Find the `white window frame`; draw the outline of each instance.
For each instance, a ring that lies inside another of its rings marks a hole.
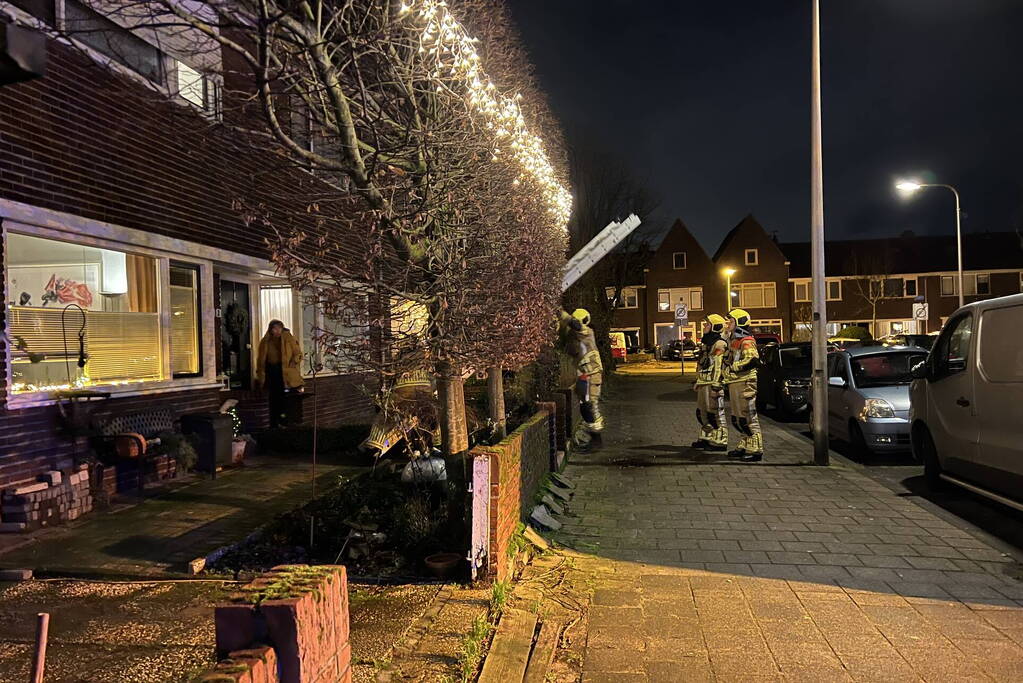
[[[759,250],[755,248],[751,249],[744,249],[744,265],[749,266],[759,266]],[[752,255],[752,260],[750,260],[750,255]]]
[[[738,292],[738,307],[745,309],[762,309],[777,308],[778,306],[776,282],[733,283],[732,284],[733,291]],[[755,306],[746,301],[746,292],[755,289],[761,289],[764,305]],[[767,306],[767,291],[772,292],[774,303]]]
[[[673,252],[672,257],[672,262],[673,270],[685,270],[687,267],[687,253],[684,251],[680,251],[678,252]],[[683,264],[680,268],[677,264],[677,259],[681,255]]]
[[[958,279],[957,275],[943,275],[939,277],[939,296],[957,296],[958,292]],[[951,292],[947,293],[945,291],[945,285],[946,281],[951,282]]]
[[[825,283],[825,287],[826,301],[842,301],[843,296],[842,293],[842,281],[838,278],[826,278]],[[830,290],[831,285],[838,285],[838,297],[831,297]]]
[[[919,278],[915,276],[910,277],[903,277],[904,282],[903,285],[904,298],[909,298],[913,299],[920,295],[919,292],[920,288],[919,283]],[[911,281],[914,286],[914,294],[908,294],[908,285]]]
[[[692,311],[700,311],[704,310],[704,295],[702,286],[695,287],[686,287],[664,288],[658,289],[658,306],[657,311],[660,313],[674,313],[674,306],[679,302],[675,299],[680,299]],[[699,306],[694,305],[694,294],[699,297]],[[667,307],[662,299],[667,296]]]
[[[811,302],[811,280],[798,280],[793,282],[793,298],[796,303]],[[800,287],[804,288],[804,293],[803,297],[800,297],[799,290]]]
[[[146,232],[0,199],[0,216],[5,254],[9,254],[7,243],[7,234],[21,234],[150,257],[156,260],[158,271],[158,307],[161,325],[161,379],[120,385],[96,385],[97,389],[115,396],[131,396],[163,393],[190,388],[207,388],[221,386],[216,377],[215,333],[217,322],[214,307],[213,278],[214,262],[258,263],[261,268],[272,271],[272,265],[265,261],[186,241],[150,234]],[[170,264],[171,260],[199,268],[202,372],[199,376],[173,378],[170,366]],[[5,365],[7,382],[3,399],[8,409],[14,409],[56,404],[49,392],[12,393],[13,367],[8,361]],[[1,276],[6,287],[8,258],[4,258]],[[4,297],[5,320],[10,320],[9,301]],[[6,327],[0,333],[7,335]]]
[[[639,287],[621,287],[619,304],[614,308],[627,310],[639,308],[638,295]],[[606,287],[605,292],[609,301],[614,295],[615,287]],[[634,300],[632,305],[628,304],[630,297]]]

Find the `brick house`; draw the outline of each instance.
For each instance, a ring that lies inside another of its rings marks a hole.
[[[828,334],[835,334],[846,325],[863,325],[876,337],[898,332],[925,334],[939,330],[946,319],[958,306],[958,284],[955,236],[916,236],[908,231],[899,237],[862,240],[828,241],[825,246]],[[1023,292],[1023,237],[1013,232],[963,234],[964,302]],[[781,248],[790,260],[790,294],[793,311],[793,334],[798,338],[808,338],[810,314],[810,243],[786,243]],[[926,304],[925,317],[914,318],[914,304]]]
[[[220,59],[219,48],[196,58],[174,52],[173,41],[147,41],[101,18],[74,0],[15,0],[0,13],[28,25],[36,18],[51,25],[75,15],[117,35],[116,41],[97,40],[77,49],[49,40],[46,77],[0,88],[0,225],[2,232],[3,308],[0,354],[0,489],[33,480],[43,472],[70,468],[88,447],[84,440],[64,437],[53,391],[68,386],[94,388],[111,394],[94,408],[99,417],[164,408],[178,414],[216,410],[227,397],[240,399],[247,430],[266,426],[266,401],[253,392],[253,355],[269,319],[282,319],[309,350],[314,328],[333,324],[277,276],[269,259],[268,242],[276,237],[268,227],[243,221],[232,199],[244,195],[272,202],[322,181],[303,171],[286,168],[216,131],[224,97],[234,89],[200,74],[207,64],[188,61]],[[361,377],[321,372],[316,382],[319,425],[365,421],[369,407]],[[203,137],[189,137],[189,122]]]

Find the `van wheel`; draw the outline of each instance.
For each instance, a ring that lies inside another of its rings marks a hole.
[[[920,426],[916,428],[914,435],[914,442],[921,461],[923,462],[925,479],[931,491],[939,491],[946,488],[945,482],[941,477],[942,469],[937,456],[935,445],[927,427]]]

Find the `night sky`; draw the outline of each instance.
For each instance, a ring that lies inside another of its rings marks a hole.
[[[728,2],[681,0],[509,0],[542,84],[566,130],[580,144],[601,146],[620,157],[661,197],[661,221],[681,217],[711,253],[725,233],[750,211],[783,241],[809,239],[809,102],[810,0],[732,0]],[[964,231],[1023,229],[1023,0],[822,0],[822,26],[826,233],[833,239],[902,233],[938,234],[955,232],[952,194],[935,188],[907,203],[891,190],[895,177],[906,175],[957,185],[963,197]]]

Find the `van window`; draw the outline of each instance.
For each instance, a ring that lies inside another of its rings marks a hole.
[[[942,332],[931,354],[932,374],[935,379],[940,379],[951,374],[965,370],[969,354],[970,342],[972,335],[972,314],[966,314],[951,321]]]
[[[1023,382],[1023,346],[1018,345],[1018,331],[1023,321],[1023,305],[989,310],[982,313],[981,318],[979,353],[979,363],[984,374],[991,382]]]

